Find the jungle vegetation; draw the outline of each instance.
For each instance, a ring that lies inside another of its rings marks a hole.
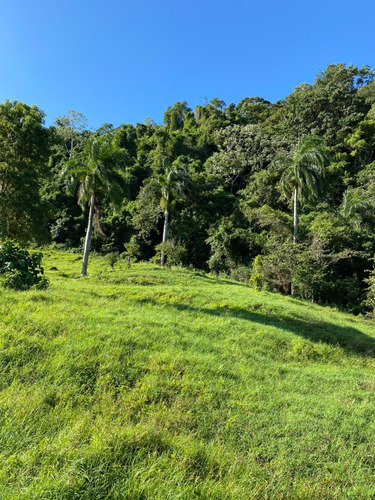
[[[302,83],[285,99],[272,103],[261,97],[246,97],[237,104],[227,104],[216,98],[191,110],[186,101],[173,104],[165,111],[163,125],[148,121],[134,125],[124,124],[116,128],[106,123],[97,131],[88,131],[85,119],[78,111],[70,111],[49,127],[45,127],[45,115],[37,106],[7,101],[0,105],[0,239],[24,243],[51,243],[60,248],[83,248],[86,237],[83,274],[89,273],[88,252],[122,254],[132,248],[140,260],[157,260],[163,264],[190,266],[249,282],[256,288],[289,294],[323,304],[330,304],[354,313],[372,311],[375,300],[375,74],[372,68],[334,63],[318,74],[313,84]]]

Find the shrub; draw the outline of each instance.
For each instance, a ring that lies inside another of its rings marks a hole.
[[[375,310],[375,266],[374,264],[374,268],[371,270],[369,278],[365,279],[365,281],[368,285],[365,304],[371,313],[372,314],[374,314]],[[374,261],[375,263],[375,258]]]
[[[251,273],[251,269],[249,267],[242,265],[240,265],[230,271],[230,278],[240,282],[249,283],[252,275]]]
[[[49,281],[43,276],[44,272],[42,265],[43,253],[35,253],[31,254],[26,250],[21,248],[11,241],[6,241],[0,245],[0,276],[1,284],[6,287],[19,290],[26,290],[32,287],[39,289],[44,289],[48,287]]]
[[[119,254],[116,252],[111,252],[106,255],[106,258],[110,266],[112,271],[113,271],[115,264],[118,262],[119,258]]]
[[[124,244],[125,252],[124,251],[127,262],[129,268],[131,265],[131,261],[135,259],[139,256],[140,252],[140,246],[139,244],[134,237],[132,237],[129,242]]]
[[[257,289],[261,289],[289,294],[290,290],[294,261],[293,250],[289,241],[284,242],[277,242],[268,248],[268,253],[256,256],[253,262],[250,280],[251,285]]]
[[[155,248],[156,252],[155,258],[155,262],[159,263],[161,258],[161,253],[163,249],[167,260],[167,265],[168,267],[172,266],[176,266],[183,265],[185,257],[187,252],[185,247],[174,240],[170,240],[165,243],[158,244]]]
[[[252,270],[250,278],[250,282],[252,286],[256,289],[261,290],[262,288],[262,268],[261,255],[257,255],[254,260],[252,266]]]

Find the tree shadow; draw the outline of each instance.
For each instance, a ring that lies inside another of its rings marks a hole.
[[[194,275],[195,276],[199,277],[208,281],[211,283],[216,284],[222,284],[250,288],[250,284],[233,280],[231,280],[223,278],[205,274],[204,272],[195,272]]]
[[[336,347],[340,347],[348,353],[362,356],[371,357],[375,357],[375,339],[355,328],[351,327],[341,326],[321,320],[306,320],[289,316],[285,317],[280,315],[264,314],[250,310],[237,307],[220,307],[212,309],[204,307],[200,308],[184,304],[161,303],[153,299],[144,298],[137,301],[141,303],[147,303],[153,305],[161,305],[181,311],[199,312],[216,317],[231,317],[244,320],[265,326],[269,326],[281,329],[295,334],[317,343],[324,343]]]

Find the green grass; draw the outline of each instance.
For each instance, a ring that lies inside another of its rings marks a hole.
[[[88,278],[78,279],[81,264],[76,254],[46,250],[44,264],[52,286],[46,291],[13,292],[1,289],[0,406],[0,499],[244,499],[370,499],[375,497],[375,322],[275,294],[257,292],[242,284],[186,270],[161,268],[147,264],[133,265],[129,270],[121,263],[111,272],[104,258],[90,258]]]

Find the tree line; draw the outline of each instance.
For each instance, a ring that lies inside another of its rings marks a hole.
[[[89,248],[104,253],[125,253],[129,259],[136,255],[143,260],[156,259],[162,264],[192,266],[249,282],[254,286],[336,306],[357,313],[374,309],[375,301],[375,74],[371,67],[336,64],[319,73],[313,84],[302,84],[283,100],[273,103],[259,97],[247,97],[237,104],[227,104],[216,98],[192,110],[186,102],[178,102],[166,109],[163,125],[149,121],[135,126],[128,124],[115,128],[108,124],[93,132],[87,129],[85,118],[74,110],[57,119],[52,127],[44,127],[44,114],[38,107],[10,101],[0,104],[0,240],[10,239],[20,242],[51,242],[64,248],[85,247],[82,275],[86,274]]]

